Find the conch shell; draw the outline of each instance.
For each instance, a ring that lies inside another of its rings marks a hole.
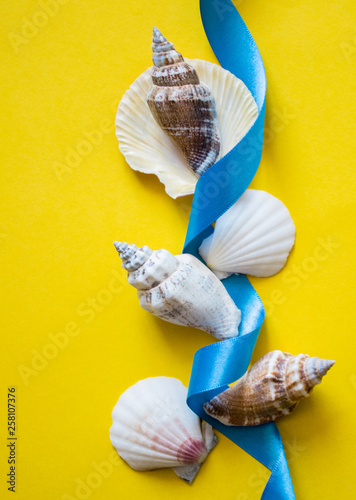
[[[194,327],[204,330],[220,340],[233,337],[238,335],[238,327],[241,320],[241,313],[218,278],[208,268],[192,255],[186,254],[173,256],[170,252],[164,249],[153,251],[146,246],[139,248],[135,245],[115,242],[114,244],[123,262],[122,266],[128,271],[128,282],[136,288],[141,307],[164,320],[181,325]]]
[[[316,358],[301,354],[296,356],[276,350],[265,355],[234,385],[214,398],[204,405],[205,412],[226,425],[251,426],[262,424],[276,419],[291,412],[296,406],[300,399],[307,397],[315,385],[319,384],[324,376],[336,361]]]
[[[198,416],[193,413],[186,404],[187,390],[179,380],[168,377],[152,377],[138,382],[126,390],[120,397],[112,412],[113,425],[110,430],[111,442],[119,454],[133,470],[142,471],[164,468],[172,468],[177,475],[186,481],[191,482],[199,470],[200,466],[216,443],[217,439],[210,425],[200,420]]]
[[[220,138],[218,121],[213,94],[207,85],[201,83],[195,69],[184,61],[183,57],[175,49],[172,43],[168,42],[157,28],[153,28],[153,42],[152,46],[154,66],[151,73],[153,85],[147,95],[147,102],[153,116],[164,132],[172,138],[182,152],[189,166],[200,177],[217,159],[220,149]]]
[[[116,135],[119,142],[119,148],[131,168],[137,171],[149,174],[155,174],[164,185],[168,195],[174,198],[194,193],[198,177],[189,167],[182,153],[174,141],[165,133],[152,116],[146,100],[147,94],[152,86],[151,68],[147,68],[131,85],[124,95],[119,104],[115,122]],[[198,59],[185,59],[186,62],[195,69],[201,80],[212,90],[215,100],[220,132],[220,153],[218,159],[227,154],[244,137],[255,121],[258,115],[257,105],[245,84],[233,74],[216,64]]]

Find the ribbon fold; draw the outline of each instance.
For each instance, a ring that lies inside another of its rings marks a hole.
[[[201,260],[198,251],[200,244],[212,231],[212,224],[238,200],[250,184],[258,168],[262,153],[266,89],[266,78],[262,58],[252,37],[241,17],[230,0],[200,0],[200,8],[203,25],[210,44],[221,65],[243,81],[252,94],[257,104],[259,112],[256,121],[244,138],[227,154],[201,176],[196,186],[184,248],[183,252],[192,254]],[[243,375],[247,369],[264,319],[264,307],[255,290],[244,275],[234,275],[222,281],[227,290],[242,314],[239,336],[207,346],[196,352],[193,363],[188,393],[187,403],[194,412],[272,471],[260,500],[296,500],[280,434],[274,422],[253,427],[240,427],[226,426],[205,413],[203,405]]]

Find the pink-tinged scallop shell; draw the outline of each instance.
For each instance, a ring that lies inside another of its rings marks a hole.
[[[317,358],[301,354],[296,356],[276,350],[269,353],[264,356],[234,385],[214,398],[203,406],[208,414],[227,425],[250,426],[262,424],[276,419],[291,412],[296,406],[300,399],[307,397],[315,385],[319,384],[324,376],[336,361]]]
[[[178,379],[166,377],[154,377],[139,381],[124,392],[120,397],[112,412],[113,424],[110,430],[111,442],[119,454],[134,470],[144,471],[162,468],[173,468],[177,475],[186,481],[191,482],[199,470],[200,466],[216,443],[217,439],[210,425],[203,422],[190,410],[186,403],[187,390]]]

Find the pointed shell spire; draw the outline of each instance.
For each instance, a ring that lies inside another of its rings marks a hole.
[[[308,396],[314,386],[320,383],[323,377],[335,362],[331,360],[327,360],[300,354],[296,356],[278,351],[272,351],[264,356],[234,385],[214,398],[203,406],[208,414],[227,425],[248,426],[257,425],[272,421],[291,412],[296,406],[299,400]]]
[[[189,166],[198,177],[214,164],[218,157],[220,149],[220,134],[214,98],[212,92],[205,84],[201,83],[195,70],[192,66],[185,62],[181,54],[176,51],[172,43],[168,42],[158,29],[154,27],[152,45],[153,55],[152,59],[154,64],[151,74],[153,85],[147,95],[147,103],[155,120],[162,129],[176,144],[183,154]]]
[[[119,254],[119,255],[122,260],[122,267],[130,272],[134,271],[143,265],[147,260],[152,253],[152,251],[146,246],[139,249],[136,245],[129,245],[126,243],[120,243],[115,241],[114,245]]]
[[[166,39],[158,29],[155,27],[153,28],[152,51],[153,53],[152,60],[155,67],[160,68],[164,66],[175,64],[180,62],[184,62],[182,55],[176,51],[174,45]],[[199,79],[198,81],[195,83],[199,83]]]
[[[128,271],[128,282],[134,287],[139,290],[148,290],[157,286],[165,280],[170,275],[174,273],[179,266],[179,262],[171,253],[164,249],[158,250],[154,252],[146,246],[139,248],[136,245],[132,244],[114,242],[114,245],[117,250],[122,261],[122,267]]]
[[[298,401],[298,400],[308,396],[312,389],[317,385],[321,383],[322,379],[333,365],[336,361],[332,360],[323,359],[316,357],[310,357],[307,355],[300,354],[297,356],[291,356],[289,359],[287,370],[286,386],[290,400],[293,401]]]

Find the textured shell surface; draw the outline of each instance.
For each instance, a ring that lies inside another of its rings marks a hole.
[[[214,97],[209,87],[200,82],[197,72],[192,66],[185,62],[181,54],[176,51],[172,43],[168,42],[157,28],[153,28],[153,39],[152,48],[154,65],[151,72],[153,84],[147,95],[147,103],[154,118],[163,131],[177,144],[188,164],[195,174],[200,176],[216,162],[220,149],[220,137]]]
[[[278,351],[272,351],[264,356],[234,385],[214,398],[203,406],[208,414],[227,425],[248,426],[258,425],[274,420],[291,412],[300,400],[308,396],[315,385],[319,384],[324,376],[335,362],[331,360],[322,359],[301,354],[296,356]]]
[[[110,438],[113,445],[119,454],[134,470],[143,471],[161,468],[173,468],[177,475],[190,482],[192,481],[209,452],[215,446],[217,439],[210,425],[203,422],[189,408],[186,403],[187,390],[178,379],[167,377],[152,377],[140,381],[129,388],[121,395],[112,412],[113,423],[110,432]]]
[[[210,236],[203,241],[199,249],[199,253],[207,264],[215,273],[218,277],[222,279],[234,273],[251,275],[261,277],[271,276],[282,269],[293,245],[295,240],[295,226],[287,208],[281,201],[265,191],[253,190],[248,189],[235,204],[216,221],[214,231]]]
[[[115,242],[115,246],[122,261],[122,265],[128,272],[128,280],[131,285],[136,288],[141,307],[164,320],[181,325],[199,328],[211,334],[220,340],[236,336],[241,319],[241,313],[218,278],[208,268],[192,255],[187,254],[174,256],[168,251],[164,249],[153,251],[146,247],[139,248],[134,245]]]
[[[132,169],[149,174],[155,174],[165,186],[166,191],[171,197],[175,198],[193,193],[198,177],[188,166],[183,154],[175,142],[171,140],[157,123],[151,113],[146,101],[146,96],[152,86],[151,67],[136,79],[124,95],[119,105],[115,121],[117,137],[119,141],[119,149]],[[226,154],[244,137],[255,121],[258,115],[258,108],[250,92],[241,80],[237,78],[228,71],[213,63],[197,59],[192,60],[185,58],[185,62],[194,68],[199,76],[200,81],[210,88],[214,96],[220,132],[220,150],[218,159]]]

